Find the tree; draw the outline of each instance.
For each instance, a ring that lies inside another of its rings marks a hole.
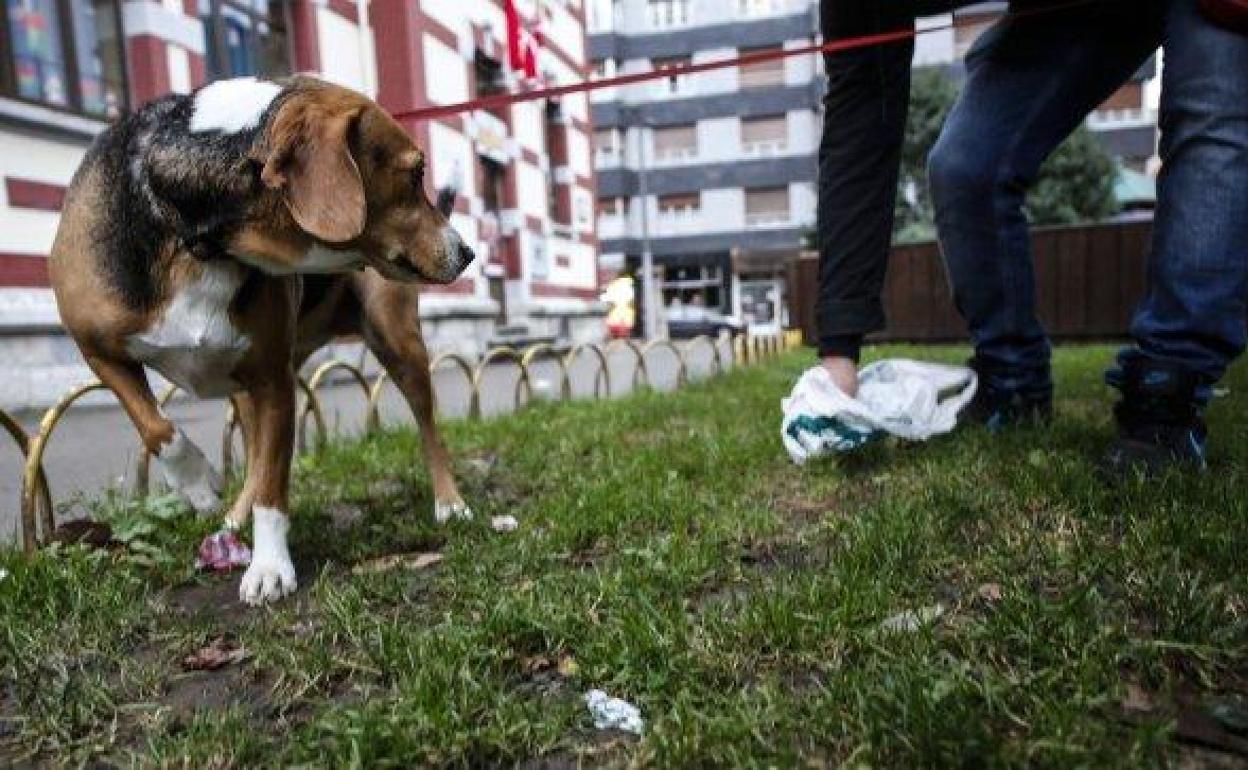
[[[1085,127],[1080,127],[1043,165],[1024,207],[1031,223],[1041,225],[1062,224],[1103,220],[1118,211],[1114,191],[1117,169],[1115,162]],[[934,239],[935,234],[934,215],[926,174],[926,160],[939,135],[957,97],[957,87],[942,70],[919,70],[914,74],[896,207],[895,235],[900,242]]]

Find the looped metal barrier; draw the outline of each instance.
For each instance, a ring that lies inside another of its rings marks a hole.
[[[512,407],[517,411],[534,398],[534,366],[552,362],[559,374],[557,400],[573,399],[572,374],[575,366],[588,355],[594,363],[591,399],[612,397],[611,358],[617,352],[626,351],[633,363],[632,390],[653,387],[648,360],[660,349],[676,359],[676,386],[686,385],[691,378],[690,355],[696,350],[709,346],[712,375],[741,366],[774,358],[784,351],[802,345],[801,331],[789,331],[773,335],[736,335],[725,342],[723,338],[698,337],[681,344],[663,338],[642,345],[632,340],[617,339],[606,344],[588,343],[576,345],[565,354],[546,342],[520,351],[510,347],[491,349],[477,363],[462,355],[450,352],[438,355],[429,364],[431,373],[450,364],[462,373],[470,388],[468,419],[482,419],[482,390],[487,369],[494,364],[511,363],[518,369]],[[21,539],[27,553],[48,542],[55,529],[54,503],[42,462],[49,440],[69,408],[86,395],[107,388],[96,380],[71,390],[44,414],[37,433],[31,438],[12,416],[0,410],[0,427],[13,439],[24,457],[20,504]],[[307,380],[297,380],[304,401],[297,412],[297,446],[302,453],[308,451],[307,420],[311,416],[316,432],[314,449],[324,448],[329,439],[329,428],[319,390],[330,381],[330,374],[341,372],[364,393],[367,401],[366,430],[372,433],[380,428],[380,401],[389,378],[384,371],[371,380],[357,367],[337,359],[322,363]],[[241,422],[238,401],[232,398],[223,424],[222,471],[227,476],[235,471],[234,439]],[[135,473],[134,491],[145,496],[150,488],[151,452],[142,445]],[[181,390],[171,385],[158,398],[159,406],[166,407]]]
[[[630,351],[633,355],[635,362],[632,385],[633,389],[650,386],[650,378],[643,348],[636,342],[630,339],[616,339],[609,342],[603,350],[604,354],[608,361],[615,350],[622,349]]]
[[[601,345],[593,343],[585,343],[573,347],[564,359],[564,368],[565,376],[569,376],[573,365],[577,362],[584,352],[592,352],[597,362],[597,367],[595,371],[592,395],[596,398],[609,398],[611,394],[611,384],[608,358]],[[570,383],[567,398],[571,398]]]
[[[532,398],[532,384],[527,362],[522,354],[510,347],[500,347],[487,352],[477,365],[472,376],[472,391],[469,412],[470,419],[480,419],[482,415],[481,398],[481,387],[487,367],[492,363],[506,361],[514,362],[520,370],[514,397],[514,408],[518,411],[522,406],[522,391],[526,401]]]
[[[314,415],[319,411],[321,416],[316,419],[319,431],[318,446],[328,439],[325,430],[324,409],[316,392],[329,376],[337,371],[346,372],[359,387],[370,410],[369,414],[368,429],[372,430],[371,395],[371,387],[366,377],[359,368],[340,360],[329,360],[319,366],[308,380],[303,388],[305,395],[305,404],[298,417],[298,437],[297,444],[301,451],[306,451],[306,423],[309,415]]]

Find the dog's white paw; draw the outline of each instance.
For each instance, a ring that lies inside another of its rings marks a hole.
[[[241,601],[253,606],[258,606],[284,598],[294,592],[297,587],[296,573],[293,565],[289,560],[262,562],[254,559],[241,579],[239,593]]]
[[[161,450],[159,458],[168,485],[192,506],[195,511],[201,515],[215,514],[221,506],[220,491],[223,485],[222,479],[199,448],[194,444],[179,430],[172,441]]]
[[[281,599],[294,592],[297,587],[296,573],[289,554],[286,535],[289,529],[289,519],[285,514],[275,508],[256,506],[253,513],[253,553],[251,563],[242,578],[239,591],[240,599],[249,605],[256,606]]]
[[[462,501],[435,501],[434,516],[436,523],[443,524],[454,518],[467,521],[473,519],[473,514],[470,508]]]

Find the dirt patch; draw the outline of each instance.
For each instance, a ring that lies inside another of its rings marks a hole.
[[[574,747],[562,749],[537,757],[522,761],[516,766],[522,770],[581,770],[586,767],[603,768],[620,768],[628,766],[628,760],[631,748],[639,742],[638,738],[628,733],[615,730],[607,730],[587,734],[583,733],[574,736],[578,744]]]
[[[233,707],[239,707],[258,716],[267,715],[273,708],[272,696],[273,678],[249,665],[210,672],[188,672],[171,677],[166,684],[167,688],[161,700],[161,705],[168,708],[174,720],[183,721],[206,711],[221,711]]]
[[[244,610],[239,600],[237,582],[240,572],[226,574],[209,576],[204,582],[174,589],[166,595],[165,602],[172,612],[183,617],[201,619],[235,617]]]

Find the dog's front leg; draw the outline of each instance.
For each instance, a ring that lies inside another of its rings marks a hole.
[[[295,375],[289,366],[279,366],[265,377],[248,387],[255,424],[255,452],[248,452],[251,462],[244,488],[253,494],[253,554],[251,563],[241,580],[240,599],[248,604],[257,605],[283,598],[295,590],[297,583],[287,541],[290,524],[288,500],[290,468],[293,454],[295,413]]]

